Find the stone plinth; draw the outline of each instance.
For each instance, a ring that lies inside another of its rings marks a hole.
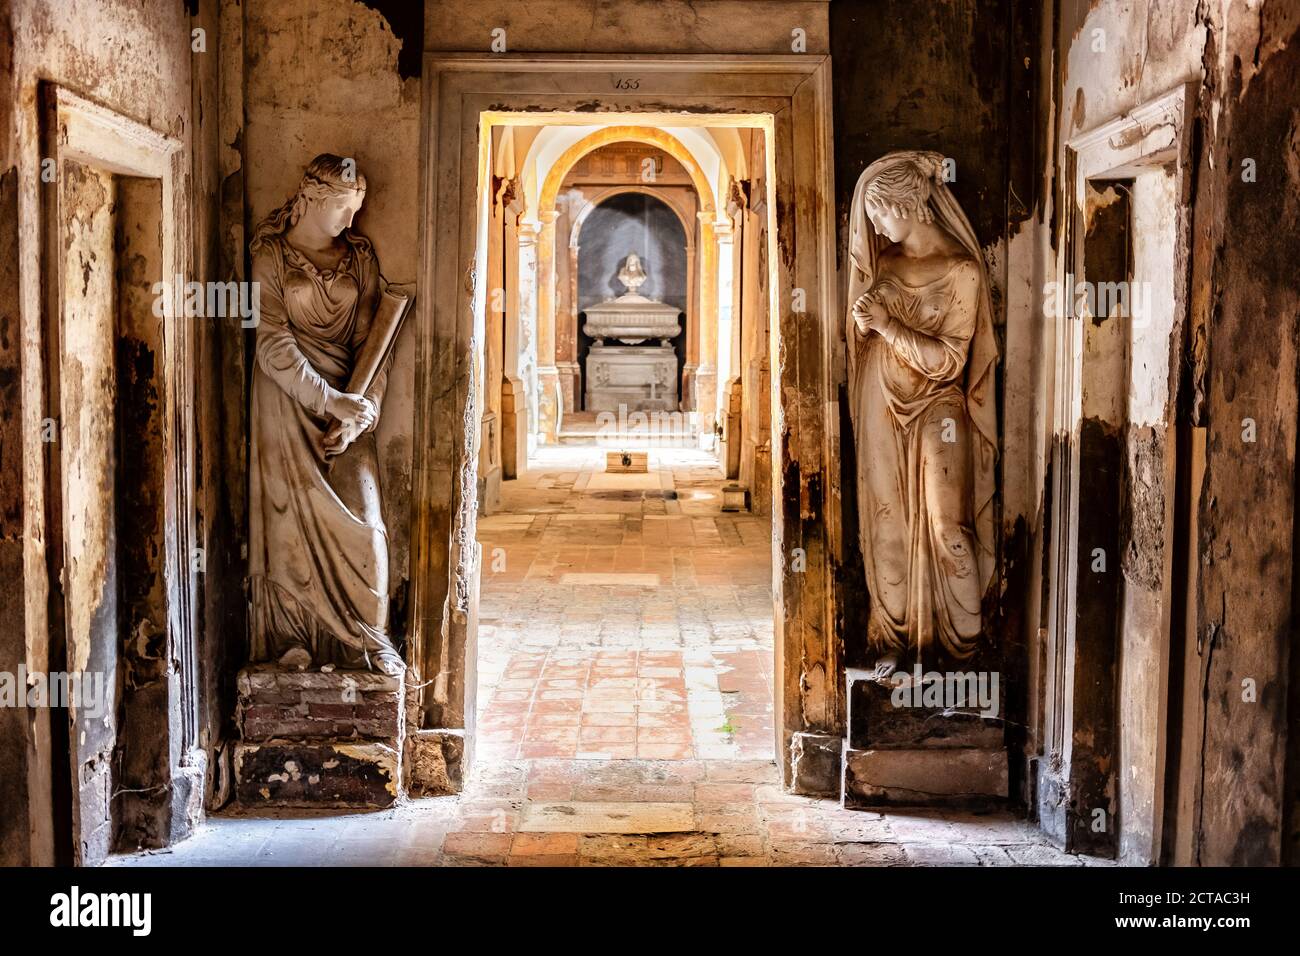
[[[371,807],[389,806],[400,796],[400,758],[403,740],[403,679],[369,671],[283,671],[272,665],[256,665],[239,672],[237,721],[242,738],[234,752],[235,797],[244,805]]]
[[[885,681],[874,680],[864,671],[849,668],[846,673],[849,733],[844,758],[842,796],[846,807],[873,807],[883,805],[980,805],[1005,801],[1008,791],[1008,769],[1001,712],[1001,693],[994,672],[975,670],[947,673],[900,673]]]
[[[1006,799],[1008,786],[1007,756],[1004,749],[991,750],[974,748],[847,750],[844,763],[843,803],[848,808],[872,808],[887,805],[937,805],[976,806],[1001,802]]]
[[[461,793],[464,784],[465,738],[463,731],[432,730],[416,730],[408,741],[408,790],[412,796],[435,796]]]
[[[618,412],[621,404],[631,411],[675,411],[678,406],[676,353],[671,345],[649,346],[610,346],[595,343],[586,356],[587,385],[586,394],[586,410]]]

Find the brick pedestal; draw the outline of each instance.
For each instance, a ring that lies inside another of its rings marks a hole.
[[[945,684],[928,678],[917,683],[912,674],[900,675],[904,687],[900,693],[893,681],[876,682],[863,671],[850,669],[845,673],[849,702],[849,733],[844,754],[842,795],[845,807],[863,808],[887,805],[942,805],[981,806],[1005,802],[1008,792],[1008,768],[1002,719],[982,712],[980,706],[970,701],[957,705],[944,700]],[[1001,715],[1001,701],[995,701],[996,713]]]
[[[242,737],[233,754],[236,797],[245,806],[352,807],[387,807],[401,795],[401,754],[403,742],[404,685],[402,679],[368,671],[283,671],[272,665],[258,665],[239,672],[237,721]]]

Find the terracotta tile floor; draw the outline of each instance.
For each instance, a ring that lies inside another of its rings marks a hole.
[[[1035,827],[1006,813],[900,809],[884,813],[844,810],[836,802],[783,793],[774,762],[759,760],[532,760],[480,762],[463,796],[421,799],[378,812],[289,812],[255,815],[227,812],[211,817],[195,836],[169,850],[112,858],[112,866],[308,866],[351,865],[396,866],[768,866],[772,865],[907,866],[1110,865],[1105,861],[1069,855],[1055,849]]]
[[[114,857],[108,865],[441,866],[1094,865],[1106,862],[1060,853],[1035,827],[1006,813],[900,809],[882,813],[844,810],[834,801],[784,793],[773,757],[768,529],[764,519],[719,513],[716,467],[699,453],[673,452],[658,475],[611,480],[595,473],[598,451],[563,447],[543,453],[529,479],[506,486],[506,512],[480,520],[485,570],[481,593],[481,739],[477,763],[462,795],[409,801],[383,812],[242,812],[235,808],[211,816],[195,836],[167,851]]]
[[[772,758],[774,752],[770,527],[766,518],[720,511],[722,477],[711,455],[680,449],[651,452],[651,474],[617,475],[603,472],[604,452],[592,447],[543,448],[525,477],[504,484],[501,512],[478,519],[484,569],[480,597],[479,760],[551,758],[612,759]]]

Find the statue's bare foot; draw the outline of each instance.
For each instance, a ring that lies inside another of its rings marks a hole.
[[[293,647],[286,651],[279,659],[279,665],[286,669],[304,671],[312,662],[310,653],[304,647]]]
[[[872,671],[871,678],[878,682],[888,680],[894,673],[897,669],[899,662],[896,655],[890,653],[881,656],[876,662],[875,666]]]

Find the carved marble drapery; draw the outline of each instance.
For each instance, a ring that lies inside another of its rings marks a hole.
[[[866,169],[856,187],[851,211],[848,343],[850,407],[857,453],[859,535],[870,599],[867,643],[881,658],[942,654],[959,661],[973,656],[982,634],[981,605],[995,574],[992,503],[997,441],[993,375],[997,356],[987,273],[970,224],[941,179],[942,157],[931,153],[890,153]],[[868,215],[867,202],[881,198],[904,222],[918,221],[931,242],[925,256],[914,256],[906,243],[879,234]],[[853,313],[880,308],[881,321],[866,330]],[[872,187],[881,176],[888,185]]]
[[[325,459],[320,442],[331,421],[324,411],[329,391],[345,389],[355,354],[368,334],[380,281],[378,263],[368,241],[349,235],[349,249],[336,269],[320,270],[281,237],[270,239],[253,259],[253,280],[261,284],[261,317],[258,325],[251,419],[254,429],[250,474],[250,571],[253,605],[252,661],[274,660],[289,646],[305,646],[315,663],[362,668],[376,652],[392,650],[387,634],[388,598],[388,539],[381,511],[377,453],[373,432],[365,432],[337,458]],[[382,373],[366,395],[378,406],[382,401],[387,375]]]

